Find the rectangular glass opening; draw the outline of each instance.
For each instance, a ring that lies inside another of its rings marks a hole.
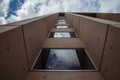
[[[65,22],[65,19],[61,19],[57,21],[60,22],[62,21]]]
[[[47,61],[45,67],[45,69],[56,70],[73,70],[80,69],[80,65],[79,60],[76,53],[75,49],[51,49],[49,53]]]
[[[68,28],[68,26],[57,26],[57,29],[62,28]]]
[[[84,49],[80,48],[82,49],[43,49],[40,54],[36,61],[35,60],[35,64],[33,66],[32,70],[39,70],[37,71],[42,70],[95,70],[95,68],[91,61],[86,53]]]
[[[66,22],[64,21],[59,21],[58,24],[66,24]]]
[[[74,32],[51,32],[49,36],[49,38],[76,38],[77,37]]]
[[[71,37],[69,32],[55,32],[54,34],[54,38],[57,37]]]

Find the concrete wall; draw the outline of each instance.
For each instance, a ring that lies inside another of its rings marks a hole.
[[[97,16],[95,17],[105,19],[109,20],[116,21],[120,22],[120,14],[118,13],[108,13],[110,14],[106,13],[99,13],[95,15]]]
[[[1,30],[5,32],[0,33],[0,80],[23,80],[27,74],[28,72],[28,66],[26,57],[25,48],[23,36],[23,32],[21,27],[17,26],[18,27],[15,26],[2,26],[5,27],[5,28],[0,27],[0,29],[3,29]],[[6,32],[6,28],[9,28],[7,31]],[[12,28],[12,27],[14,28],[12,29],[10,31],[10,28]],[[13,27],[15,27],[17,28],[15,28]]]
[[[104,80],[119,80],[120,78],[120,74],[119,76],[120,72],[120,69],[119,71],[120,65],[120,24],[116,25],[109,25],[108,34],[107,35],[106,44],[103,57],[102,61],[101,68],[100,72],[102,73],[104,78],[106,79]]]
[[[22,27],[24,35],[25,43],[26,50],[28,61],[29,68],[31,68],[33,63],[41,48],[46,38],[47,37],[50,30],[50,29],[54,27],[54,25],[56,22],[58,15],[59,14],[51,14],[53,15],[44,16],[35,18],[34,20],[27,20],[23,22],[19,22],[8,24],[11,25],[18,25]]]
[[[70,19],[74,19],[72,23],[73,27],[74,28],[79,29],[81,30],[76,30],[78,34],[80,39],[84,44],[86,48],[87,51],[95,64],[97,68],[102,74],[105,79],[106,80],[120,79],[119,75],[120,73],[120,69],[119,71],[120,64],[119,60],[120,56],[120,46],[119,44],[120,40],[119,35],[120,37],[120,23],[118,22],[112,21],[96,18],[80,15],[78,15],[70,13],[66,13],[66,18],[69,24],[72,20]],[[108,19],[116,19],[116,18],[112,16],[113,17]],[[77,16],[79,16],[79,19],[76,19]],[[80,20],[79,23],[75,20]],[[109,16],[112,14],[108,14]],[[80,28],[75,28],[78,27]],[[101,15],[100,13],[99,15]],[[69,18],[70,17],[72,18]],[[71,20],[68,20],[69,19]]]
[[[93,61],[97,68],[99,70],[101,62],[103,50],[104,49],[105,39],[107,31],[107,30],[108,25],[106,24],[104,24],[100,22],[96,22],[96,21],[85,18],[82,17],[80,20],[80,25],[81,23],[80,28],[80,32],[79,36],[81,40],[82,40],[86,47],[86,49],[89,54],[93,60]]]
[[[44,43],[45,40],[47,36],[46,27],[45,21],[46,20],[42,19],[40,20],[39,20],[26,24],[22,26],[24,33],[25,42],[27,54],[29,65],[29,69],[31,67],[33,63],[41,48],[43,43]]]
[[[82,12],[84,13],[75,13],[75,14],[87,16],[99,18],[109,20],[116,21],[120,22],[120,14],[118,13],[86,13]]]
[[[31,67],[37,55],[44,43],[45,39],[46,39],[51,28],[54,28],[54,23],[55,25],[57,18],[58,20],[58,14],[50,14],[52,15],[47,15],[40,17],[35,18],[17,22],[8,24],[3,26],[0,26],[0,80],[24,80],[26,76],[28,73],[28,71]],[[120,37],[120,23],[118,22],[110,21],[102,19],[100,19],[92,17],[88,17],[83,15],[79,15],[70,13],[66,13],[65,16],[68,24],[69,24],[74,28],[77,33],[79,37],[79,38],[85,46],[89,54],[97,68],[101,73],[103,76],[105,80],[111,80],[115,79],[119,80],[120,78],[119,73],[120,75],[120,69],[119,71],[120,64],[119,60],[120,56],[120,46],[119,44],[120,40],[119,35]],[[118,20],[119,20],[119,16],[118,18],[111,16],[113,17],[109,19]],[[99,17],[102,15],[100,14],[95,14]],[[108,18],[103,17],[106,19]]]
[[[48,15],[31,19],[26,20],[8,24],[3,26],[0,26],[0,80],[24,80],[28,72],[28,71],[31,67],[43,44],[46,38],[47,37],[50,30],[50,28],[52,28],[56,22],[57,18],[58,18],[58,14],[50,14],[52,15]]]
[[[91,19],[91,18],[84,16],[80,15],[72,14],[68,14],[70,18],[71,17],[74,19],[73,22],[73,28],[75,28],[76,32],[77,32],[80,39],[83,43],[85,46],[87,50],[87,51],[91,57],[98,70],[99,70],[100,65],[102,56],[103,48],[104,48],[105,38],[107,30],[108,25],[103,23],[99,22],[96,21]],[[69,15],[73,15],[71,16]]]

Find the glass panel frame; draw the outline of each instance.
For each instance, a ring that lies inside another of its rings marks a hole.
[[[68,28],[68,26],[66,25],[57,25],[56,28],[58,29],[62,29],[60,28],[64,29],[62,28]]]
[[[55,33],[56,32],[51,32],[48,37],[50,38],[78,38],[76,34],[73,32],[67,32],[67,33],[70,33],[70,37],[69,36],[67,37],[63,36],[65,37],[54,37]],[[66,32],[59,32],[60,33],[66,33]]]
[[[75,49],[51,49],[49,53],[45,68],[46,69],[47,69],[50,70],[48,69],[53,70],[80,70],[80,63]]]
[[[74,48],[76,51],[78,59],[79,59],[80,66],[79,70],[78,68],[76,69],[46,69],[46,65],[49,55],[51,49],[50,49],[46,48],[42,49],[42,50],[39,54],[39,55],[35,61],[31,69],[31,70],[36,71],[97,71],[97,69],[93,63],[92,59],[89,57],[88,53],[85,52],[87,51],[83,48]],[[56,49],[57,48],[52,48],[52,49]],[[61,49],[66,50],[64,48]],[[71,59],[73,58],[68,58]]]

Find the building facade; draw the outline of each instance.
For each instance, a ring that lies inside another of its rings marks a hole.
[[[0,28],[0,80],[55,80],[119,80],[120,78],[119,73],[120,75],[120,69],[119,71],[120,64],[119,60],[120,56],[120,16],[119,14],[101,13],[53,13],[55,14],[51,14],[25,20],[7,24],[5,25],[1,25]]]

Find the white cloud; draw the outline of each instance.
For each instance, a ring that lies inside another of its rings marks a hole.
[[[5,18],[7,15],[7,11],[9,7],[9,4],[10,0],[0,0],[0,24],[5,24],[6,22]]]
[[[20,9],[16,11],[16,15],[18,16],[12,15],[6,20],[9,22],[14,22],[16,19],[16,21],[25,19],[34,17],[42,15],[52,13],[61,11],[59,9],[59,7],[60,3],[56,0],[50,0],[47,6],[46,4],[48,0],[33,0],[35,1],[31,0],[26,0],[25,2]]]
[[[5,17],[0,17],[0,24],[5,24],[6,22]]]
[[[5,21],[6,14],[7,16],[7,11],[9,4],[10,1],[8,0],[2,0],[0,3],[1,3],[0,6],[1,11],[0,12],[0,24],[6,23],[8,22],[12,22],[25,19],[34,17],[42,15],[51,13],[64,11],[65,12],[112,12],[117,13],[119,12],[120,14],[120,0],[25,0],[24,4],[22,4],[22,6],[15,12],[17,15],[18,16],[12,15],[6,20]],[[21,2],[19,2],[20,4],[21,6]]]
[[[108,12],[117,13],[119,12],[120,14],[120,0],[99,0],[100,5],[100,9],[99,12],[107,12],[110,13]]]

